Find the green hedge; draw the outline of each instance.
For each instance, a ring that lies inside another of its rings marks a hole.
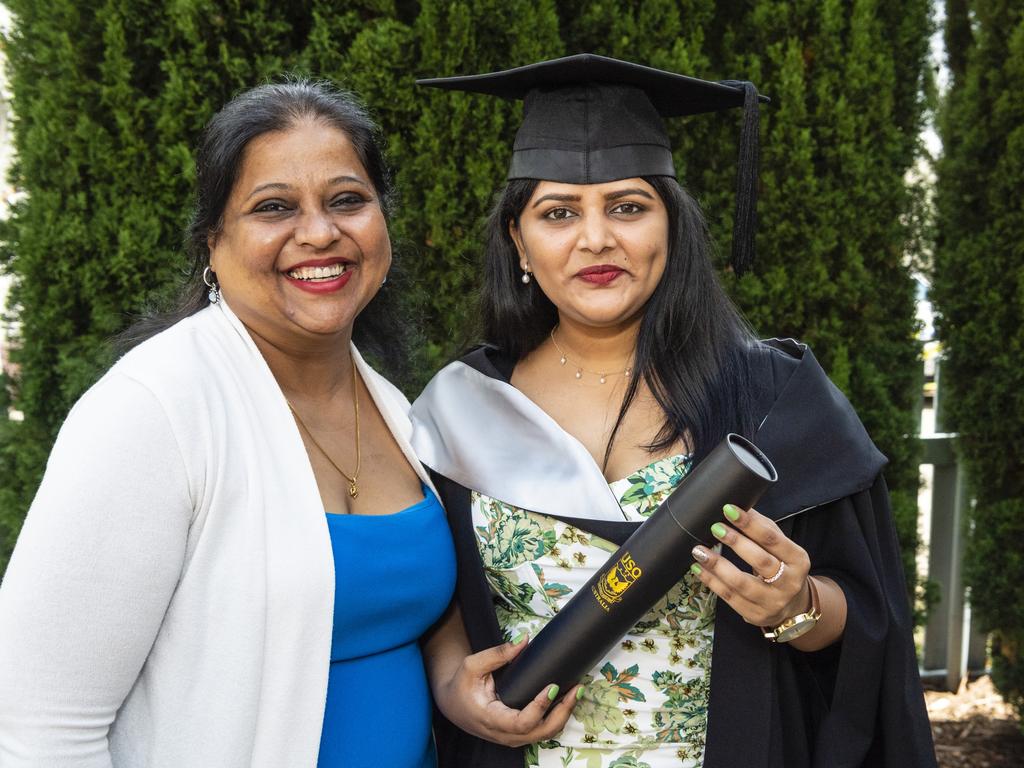
[[[986,629],[993,631],[993,678],[1005,697],[1024,713],[1024,556],[1024,447],[1019,436],[1024,419],[1024,249],[1024,101],[1018,84],[1024,80],[1024,6],[995,0],[947,1],[947,45],[952,82],[941,113],[940,129],[945,151],[938,168],[934,298],[939,315],[937,325],[944,351],[941,372],[947,426],[960,434],[959,449],[967,464],[976,505],[971,513],[966,570],[974,612]]]
[[[478,97],[416,89],[413,77],[481,71],[587,50],[713,78],[750,77],[774,100],[763,112],[763,172],[758,265],[741,281],[725,272],[727,286],[761,334],[804,338],[854,404],[891,463],[888,474],[909,571],[915,547],[917,464],[913,407],[918,389],[912,286],[905,264],[915,195],[903,178],[915,158],[927,77],[928,2],[709,0],[610,2],[603,0],[489,0],[250,3],[186,0],[167,5],[137,0],[103,0],[96,4],[11,0],[17,26],[7,45],[20,157],[13,179],[28,194],[2,232],[4,268],[18,280],[14,295],[24,338],[13,395],[26,421],[0,425],[0,569],[41,474],[47,450],[69,406],[108,363],[105,341],[150,302],[171,291],[183,267],[179,234],[189,206],[191,148],[203,123],[233,92],[286,70],[327,76],[360,93],[385,128],[402,195],[394,238],[426,306],[422,379],[471,337],[481,224],[504,174],[521,107]],[[729,253],[739,113],[671,121],[681,179],[704,204],[722,254]]]

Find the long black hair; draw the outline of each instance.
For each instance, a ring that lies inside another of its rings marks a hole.
[[[712,265],[710,236],[699,206],[673,177],[644,177],[665,203],[669,221],[668,253],[664,274],[644,309],[638,335],[633,371],[605,452],[605,465],[622,420],[635,398],[641,376],[666,416],[661,429],[646,447],[650,452],[664,450],[682,438],[698,461],[731,431],[751,436],[754,429],[747,357],[755,336],[723,290]],[[483,339],[514,359],[521,359],[547,339],[558,320],[557,309],[535,282],[521,284],[518,253],[509,233],[510,222],[519,225],[519,217],[540,182],[526,179],[509,181],[487,221],[484,275],[480,298]]]
[[[318,121],[341,131],[348,137],[373,186],[386,220],[392,219],[395,197],[391,173],[384,159],[383,142],[379,128],[355,97],[328,82],[303,78],[289,78],[281,82],[265,84],[247,90],[234,97],[209,122],[201,135],[196,155],[196,193],[191,217],[185,231],[184,248],[190,264],[175,305],[169,311],[157,312],[139,320],[118,337],[116,345],[121,353],[209,305],[206,286],[203,281],[203,272],[210,262],[208,238],[222,227],[225,207],[238,177],[247,145],[261,135],[286,130],[304,120]],[[397,253],[385,284],[357,318],[352,332],[355,343],[393,376],[404,373],[409,347],[406,325],[402,320],[403,281]]]

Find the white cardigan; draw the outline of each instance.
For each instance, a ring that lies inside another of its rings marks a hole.
[[[325,702],[334,598],[333,560],[325,514],[304,445],[276,381],[245,327],[222,302],[179,323],[128,353],[74,406],[60,432],[0,590],[0,766],[7,768],[234,768],[312,768],[316,764]],[[430,483],[409,444],[408,403],[399,391],[369,368],[353,348],[356,363],[376,404],[411,465],[425,483]]]

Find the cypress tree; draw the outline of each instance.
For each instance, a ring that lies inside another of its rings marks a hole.
[[[669,121],[680,179],[701,202],[718,244],[727,286],[759,332],[807,341],[835,382],[849,396],[876,442],[892,461],[887,469],[909,584],[915,583],[917,452],[914,406],[920,392],[913,295],[906,254],[913,238],[906,221],[916,197],[903,178],[916,159],[927,84],[928,2],[885,4],[873,0],[810,2],[716,2],[693,0],[687,3],[657,2],[630,3],[572,2],[559,4],[568,52],[589,50],[711,79],[749,78],[773,99],[762,111],[762,189],[759,211],[758,259],[752,274],[736,280],[724,263],[730,250],[740,112]]]
[[[757,329],[807,341],[835,383],[848,395],[877,445],[891,459],[886,471],[908,584],[915,585],[916,506],[918,450],[914,415],[920,384],[913,287],[908,268],[908,250],[916,244],[907,219],[918,197],[903,178],[918,156],[917,135],[923,116],[927,83],[928,3],[923,0],[895,5],[866,0],[829,0],[819,3],[756,2],[746,18],[720,14],[719,51],[724,72],[748,72],[774,100],[763,112],[763,177],[757,264],[750,276],[728,278],[732,291]]]
[[[0,495],[0,561],[1,571],[43,470],[49,448],[69,407],[111,362],[109,339],[162,295],[172,294],[184,268],[180,244],[191,196],[192,148],[205,120],[235,92],[291,67],[309,31],[309,24],[295,23],[287,14],[310,18],[300,7],[262,2],[246,3],[187,0],[168,6],[148,0],[109,0],[89,7],[66,0],[43,4],[18,0],[8,3],[16,24],[5,46],[15,114],[13,137],[18,157],[11,178],[28,196],[16,205],[2,230],[2,267],[16,277],[9,302],[18,315],[23,343],[11,353],[21,370],[15,388],[15,404],[24,414],[24,422],[3,424],[0,467],[4,480]]]
[[[936,197],[938,234],[935,253],[934,298],[939,315],[937,325],[943,348],[941,384],[947,428],[959,433],[959,451],[967,466],[976,503],[970,514],[966,575],[971,588],[972,607],[985,629],[993,632],[993,679],[1008,701],[1024,711],[1024,560],[1019,544],[1024,538],[1024,452],[1019,439],[1019,425],[1024,422],[1024,370],[1019,361],[1024,344],[1024,209],[1020,203],[1024,180],[1024,102],[1017,87],[1024,77],[1024,7],[1000,0],[948,0],[946,39],[952,82],[941,111],[939,125],[945,151],[939,163]]]
[[[12,0],[17,25],[7,47],[16,115],[17,185],[29,193],[4,228],[1,259],[18,280],[13,298],[26,340],[13,393],[26,421],[0,425],[0,569],[41,473],[48,448],[69,406],[108,364],[106,340],[155,299],[171,294],[181,274],[180,232],[188,212],[194,141],[209,115],[235,92],[285,70],[333,78],[361,95],[384,128],[402,196],[393,226],[397,253],[426,305],[424,377],[469,338],[479,259],[480,224],[503,180],[521,107],[489,98],[415,88],[412,77],[490,71],[586,49],[714,79],[747,75],[775,99],[763,112],[764,151],[759,262],[752,275],[726,284],[762,332],[804,337],[857,406],[878,443],[895,459],[890,475],[898,489],[911,487],[901,410],[915,393],[898,367],[912,371],[910,287],[900,264],[906,200],[900,177],[913,158],[912,133],[920,117],[920,81],[926,36],[927,0],[896,5],[871,2],[652,0],[648,2],[367,0],[306,0],[285,6],[233,0],[183,0],[169,6],[152,0],[106,0],[88,8],[65,0],[44,4]],[[669,121],[680,177],[702,202],[724,254],[729,250],[739,113]]]
[[[69,407],[110,363],[108,340],[149,307],[174,294],[185,267],[179,244],[191,201],[192,149],[204,123],[232,94],[286,71],[332,78],[362,95],[383,127],[407,196],[393,225],[415,284],[425,286],[430,360],[421,367],[423,376],[461,341],[456,330],[465,326],[476,276],[476,230],[504,173],[519,106],[464,96],[423,92],[412,84],[414,74],[436,75],[503,67],[561,53],[553,2],[416,3],[367,0],[345,3],[321,0],[287,5],[227,0],[184,0],[169,6],[149,0],[110,0],[86,7],[64,0],[44,5],[18,0],[8,3],[16,21],[6,49],[16,117],[14,137],[18,158],[12,181],[29,194],[3,226],[2,266],[17,278],[9,303],[19,317],[24,345],[13,353],[21,373],[11,390],[26,420],[0,424],[0,572],[43,470],[47,452]]]
[[[521,117],[521,105],[484,96],[418,88],[416,99],[419,109],[412,123],[408,152],[395,156],[405,209],[401,232],[415,250],[415,279],[430,298],[426,320],[429,366],[432,371],[473,338],[471,329],[480,260],[481,224],[506,176],[512,141]],[[441,76],[493,71],[562,55],[553,0],[482,0],[457,2],[424,0],[414,27],[419,51],[416,75]]]

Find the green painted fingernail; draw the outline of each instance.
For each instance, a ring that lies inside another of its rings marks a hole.
[[[583,698],[584,690],[584,689],[581,685],[577,690],[576,695],[576,700],[578,701]]]
[[[730,521],[734,522],[738,520],[741,514],[741,510],[732,504],[727,504],[722,508],[725,515]]]
[[[728,529],[723,525],[719,523],[716,523],[711,526],[711,531],[716,538],[721,539],[725,537],[728,531]]]
[[[549,701],[553,701],[557,697],[559,690],[559,686],[556,684],[554,684],[549,687],[547,694]]]
[[[519,644],[525,636],[526,632],[519,632],[511,641],[512,644],[515,645]]]
[[[691,572],[696,575],[700,575],[702,571],[701,567],[697,563],[692,563],[690,568]]]

